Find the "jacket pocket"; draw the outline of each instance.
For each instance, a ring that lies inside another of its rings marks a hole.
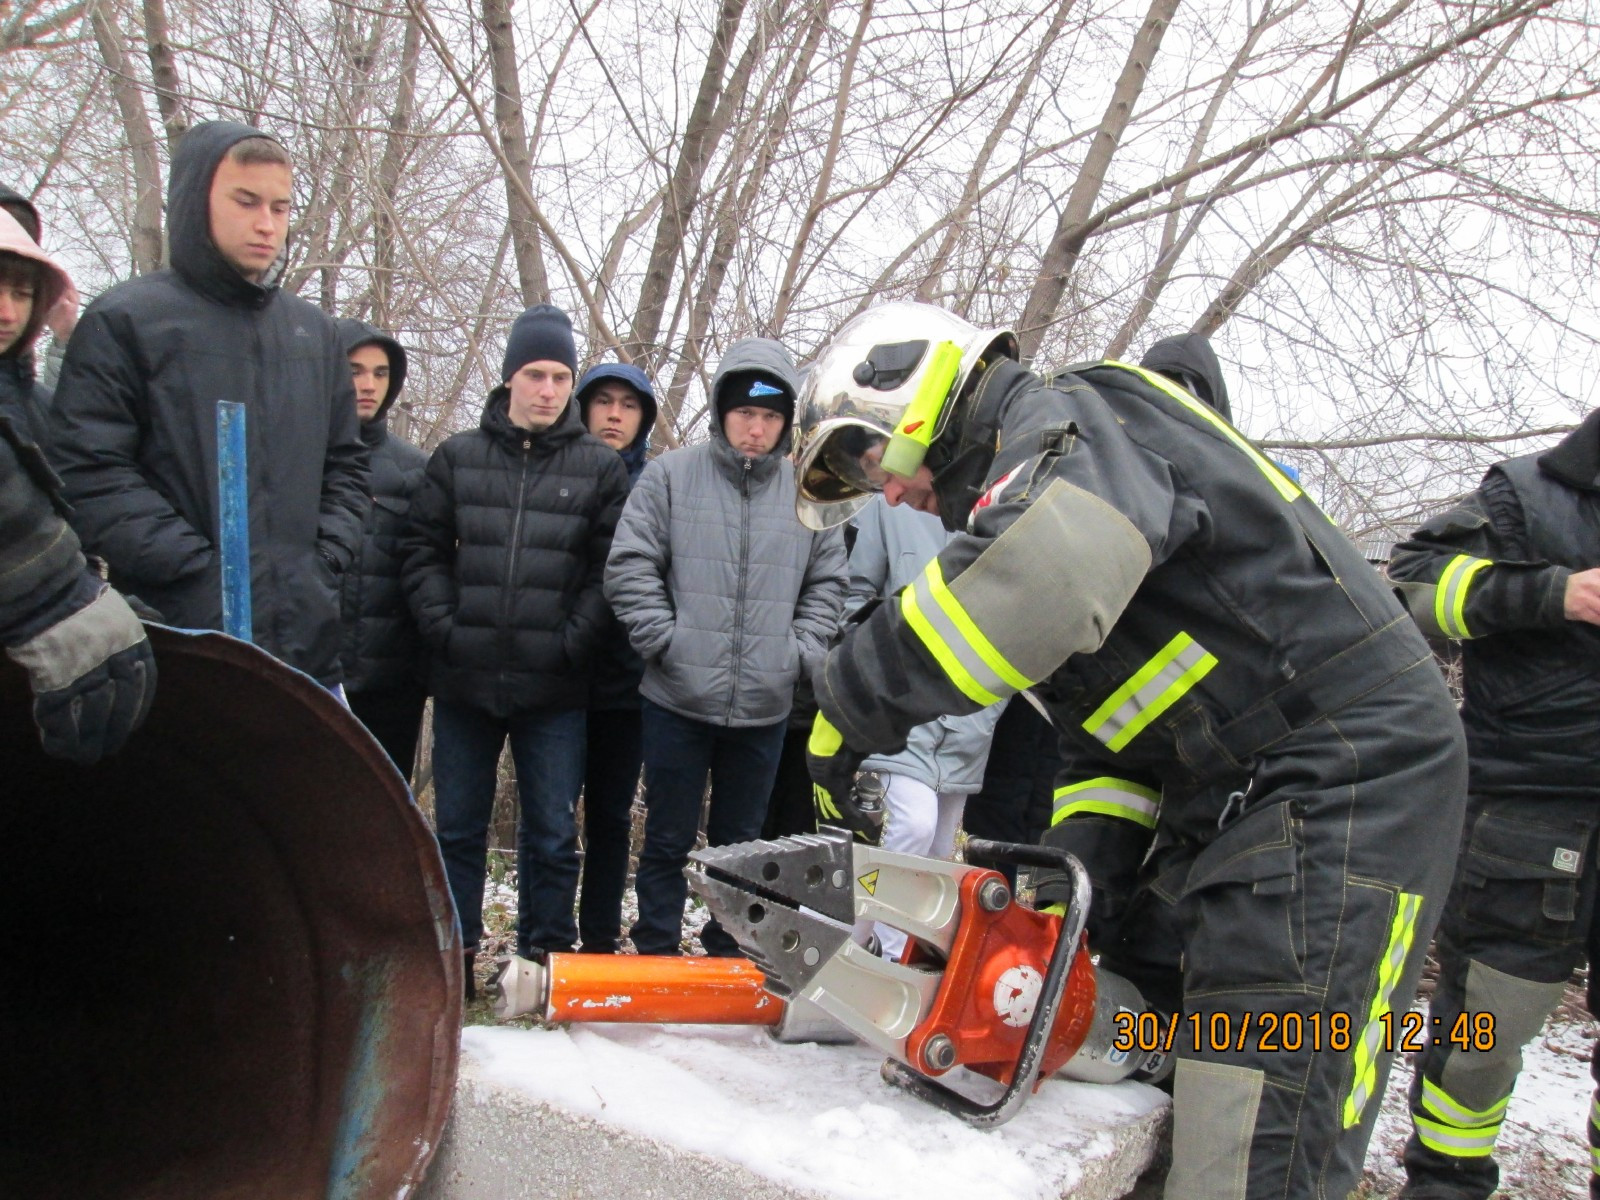
[[[1306,899],[1300,832],[1286,802],[1270,804],[1237,820],[1195,858],[1179,901],[1179,920],[1185,934],[1185,989],[1188,996],[1246,991],[1296,992],[1304,989]]]
[[[1547,823],[1491,805],[1479,812],[1472,822],[1458,869],[1461,916],[1471,924],[1543,941],[1565,941],[1574,935],[1586,857],[1591,852],[1596,820]]]

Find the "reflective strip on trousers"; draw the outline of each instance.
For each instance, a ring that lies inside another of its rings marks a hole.
[[[1416,924],[1422,901],[1421,894],[1399,892],[1385,952],[1379,964],[1378,978],[1365,1023],[1353,1049],[1353,1079],[1350,1093],[1345,1100],[1342,1126],[1347,1129],[1358,1125],[1376,1090],[1379,1058],[1385,1039],[1385,1018],[1390,1017],[1393,994],[1401,980],[1414,943]]]
[[[1136,736],[1176,702],[1217,665],[1218,660],[1187,634],[1179,632],[1163,649],[1111,695],[1083,724],[1084,730],[1114,751],[1120,751]]]
[[[1454,639],[1466,639],[1472,636],[1465,625],[1464,610],[1471,582],[1478,573],[1492,565],[1491,561],[1463,554],[1455,557],[1447,564],[1436,587],[1434,613],[1436,624],[1444,636]]]
[[[1160,800],[1159,791],[1130,781],[1109,777],[1098,777],[1057,789],[1053,796],[1057,805],[1052,818],[1052,826],[1060,823],[1072,816],[1085,813],[1101,814],[1127,820],[1151,829],[1156,826]]]
[[[1428,1148],[1451,1157],[1485,1157],[1492,1153],[1510,1098],[1506,1097],[1484,1110],[1472,1110],[1453,1098],[1438,1085],[1424,1076],[1422,1080],[1421,1105],[1434,1119],[1413,1114],[1412,1120],[1420,1141]]]
[[[901,592],[902,615],[956,687],[970,699],[987,706],[1035,683],[1021,675],[988,640],[946,585],[938,559],[933,559],[920,577]]]

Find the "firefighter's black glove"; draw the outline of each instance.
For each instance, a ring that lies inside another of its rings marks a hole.
[[[814,805],[818,826],[829,825],[848,829],[861,841],[876,845],[880,838],[883,816],[881,808],[874,813],[858,805],[855,790],[856,774],[864,757],[848,747],[837,729],[819,712],[816,716],[807,746],[807,767],[813,782]]]
[[[46,754],[88,766],[119,750],[148,714],[156,686],[156,667],[145,630],[120,593],[102,584],[90,602],[20,644],[7,648],[7,654],[27,670],[35,697],[33,713]]]

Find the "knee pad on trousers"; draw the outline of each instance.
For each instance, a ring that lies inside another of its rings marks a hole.
[[[1517,978],[1473,959],[1468,966],[1462,1010],[1470,1024],[1474,1014],[1491,1013],[1494,1018],[1494,1036],[1492,1049],[1450,1053],[1439,1076],[1440,1087],[1472,1109],[1484,1110],[1510,1094],[1522,1064],[1522,1048],[1540,1031],[1549,1013],[1561,999],[1565,982],[1540,982]],[[1449,1030],[1437,1030],[1438,1035],[1448,1039]]]
[[[1262,1071],[1228,1064],[1180,1058],[1176,1064],[1173,1095],[1174,1123],[1171,1169],[1165,1186],[1165,1197],[1189,1200],[1243,1200],[1247,1193],[1249,1156],[1257,1122],[1265,1076]]]

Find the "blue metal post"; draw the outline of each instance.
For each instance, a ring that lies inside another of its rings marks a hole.
[[[222,579],[223,630],[229,635],[244,641],[252,641],[252,617],[246,407],[240,402],[217,401],[217,429]]]

